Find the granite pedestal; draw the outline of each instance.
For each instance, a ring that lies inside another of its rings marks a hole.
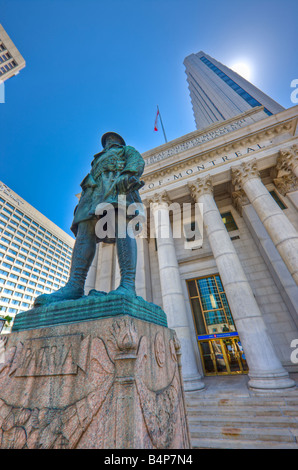
[[[140,449],[190,449],[190,444],[180,364],[180,346],[175,332],[167,328],[165,314],[160,308],[141,299],[111,294],[97,298],[85,297],[78,301],[64,302],[44,308],[34,309],[17,316],[13,330],[6,345],[4,360],[0,366],[0,448],[55,448]]]

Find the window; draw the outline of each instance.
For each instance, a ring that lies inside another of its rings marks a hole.
[[[231,212],[228,212],[221,214],[222,219],[228,232],[236,230],[238,230],[238,228]]]
[[[9,276],[9,277],[13,279],[17,280],[20,278],[16,275],[11,273]]]
[[[8,311],[10,313],[16,314],[18,310],[13,308],[9,308]]]
[[[10,212],[5,206],[3,209],[3,211],[4,211],[11,216],[12,214],[11,210]]]
[[[7,263],[3,262],[2,265],[2,266],[7,268],[10,269],[11,269],[12,265],[11,265]]]
[[[3,293],[11,295],[13,294],[13,291],[5,288],[3,291]]]
[[[228,304],[226,296],[219,275],[213,275],[206,277],[188,281],[188,287],[192,305],[195,315],[195,321],[198,334],[211,334],[217,332],[217,333],[225,331],[235,331],[233,319]]]
[[[281,209],[283,210],[287,209],[286,205],[284,204],[278,196],[276,192],[273,190],[274,191],[270,191],[270,194]]]
[[[7,281],[6,285],[8,286],[15,287],[16,285],[17,284],[11,281]]]

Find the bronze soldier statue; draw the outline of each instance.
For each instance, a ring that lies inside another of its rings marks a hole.
[[[117,215],[118,211],[118,198],[124,195],[127,206],[134,203],[142,204],[138,190],[145,184],[139,179],[144,169],[144,160],[136,149],[127,145],[121,136],[113,132],[108,132],[101,137],[103,151],[95,155],[91,165],[91,170],[81,183],[82,191],[79,203],[75,209],[73,222],[71,228],[76,237],[73,253],[69,280],[65,286],[50,294],[43,294],[37,297],[34,304],[35,307],[55,302],[81,298],[84,294],[84,286],[88,271],[94,257],[97,243],[103,241],[116,244],[121,276],[120,286],[113,293],[135,295],[135,278],[137,254],[136,239],[127,233],[127,220],[125,237],[118,235]],[[115,238],[99,238],[96,234],[95,227],[99,217],[96,214],[96,207],[101,203],[112,204],[116,213]]]

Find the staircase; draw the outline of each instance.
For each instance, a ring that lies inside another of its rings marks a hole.
[[[238,389],[228,389],[224,387],[220,392],[212,390],[211,381],[207,389],[201,392],[185,392],[192,448],[217,449],[298,449],[298,388],[294,389],[284,394],[270,395],[255,395],[247,389],[242,391]]]

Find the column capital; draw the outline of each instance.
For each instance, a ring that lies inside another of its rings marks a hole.
[[[284,196],[289,193],[298,190],[298,145],[295,144],[291,147],[284,149],[280,150],[277,158],[277,162],[276,166],[277,176],[273,181],[276,187],[280,193]]]
[[[294,169],[298,166],[298,145],[294,144],[291,148],[285,149],[283,149],[279,151],[279,155],[277,159],[277,163],[276,168],[278,172],[283,171],[290,171],[294,173]]]
[[[158,208],[158,206],[167,206],[171,204],[171,200],[166,190],[163,191],[155,193],[151,196],[147,197],[146,202],[149,205],[153,204],[153,208]]]
[[[231,168],[232,178],[232,184],[235,186],[236,190],[242,188],[246,181],[250,179],[259,179],[260,177],[259,172],[257,168],[257,163],[255,159],[254,160],[246,162],[241,163],[239,166],[236,166]]]
[[[287,194],[298,190],[298,182],[297,178],[294,174],[290,173],[286,173],[281,176],[279,176],[273,180],[273,182],[278,191],[282,196],[286,196]]]
[[[242,210],[244,206],[250,203],[248,198],[242,188],[238,190],[232,192],[232,204],[241,216],[242,216]]]
[[[187,183],[191,194],[191,197],[197,202],[202,195],[204,194],[208,194],[213,195],[213,188],[212,181],[210,175],[208,175],[205,177],[199,178],[196,180]]]

